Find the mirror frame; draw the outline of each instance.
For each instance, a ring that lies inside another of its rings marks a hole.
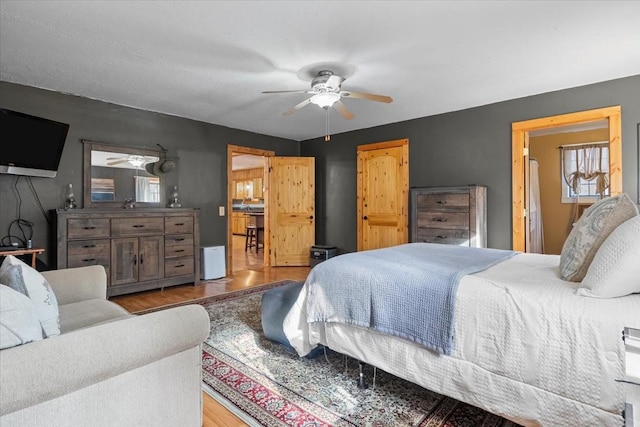
[[[560,126],[590,122],[604,119],[608,120],[609,136],[609,155],[610,159],[609,172],[610,196],[622,193],[622,158],[621,135],[621,106],[612,106],[602,108],[559,115],[512,123],[512,250],[525,252],[526,235],[527,231],[525,210],[529,208],[528,203],[529,193],[528,188],[529,162],[524,159],[528,159],[529,141],[529,132],[536,130],[553,128]]]
[[[92,151],[107,151],[126,154],[148,156],[154,156],[161,158],[162,151],[158,150],[139,148],[134,148],[110,144],[82,139],[83,147],[83,203],[85,208],[124,208],[124,200],[110,201],[99,201],[95,202],[91,200],[91,155]],[[166,200],[166,192],[164,176],[160,174],[159,178],[160,182],[160,202],[156,203],[142,202],[134,202],[136,207],[164,207]]]

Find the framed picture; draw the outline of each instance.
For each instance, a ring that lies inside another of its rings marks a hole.
[[[91,201],[115,201],[115,187],[113,179],[93,178],[91,180]]]

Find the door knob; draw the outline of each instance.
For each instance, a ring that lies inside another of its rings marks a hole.
[[[314,218],[312,214],[310,217],[309,215],[309,219],[313,219]]]
[[[363,220],[368,220],[368,216],[363,216]]]

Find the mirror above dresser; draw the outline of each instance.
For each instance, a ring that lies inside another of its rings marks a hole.
[[[124,207],[127,202],[133,202],[136,207],[164,207],[165,201],[164,176],[153,168],[161,158],[162,152],[158,150],[139,148],[132,148],[83,140],[83,199],[85,208],[95,208]]]

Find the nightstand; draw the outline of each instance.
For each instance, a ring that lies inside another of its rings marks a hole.
[[[626,371],[624,380],[626,397],[625,414],[626,427],[640,427],[640,329],[625,327],[623,333],[623,339],[625,343],[625,363]]]

